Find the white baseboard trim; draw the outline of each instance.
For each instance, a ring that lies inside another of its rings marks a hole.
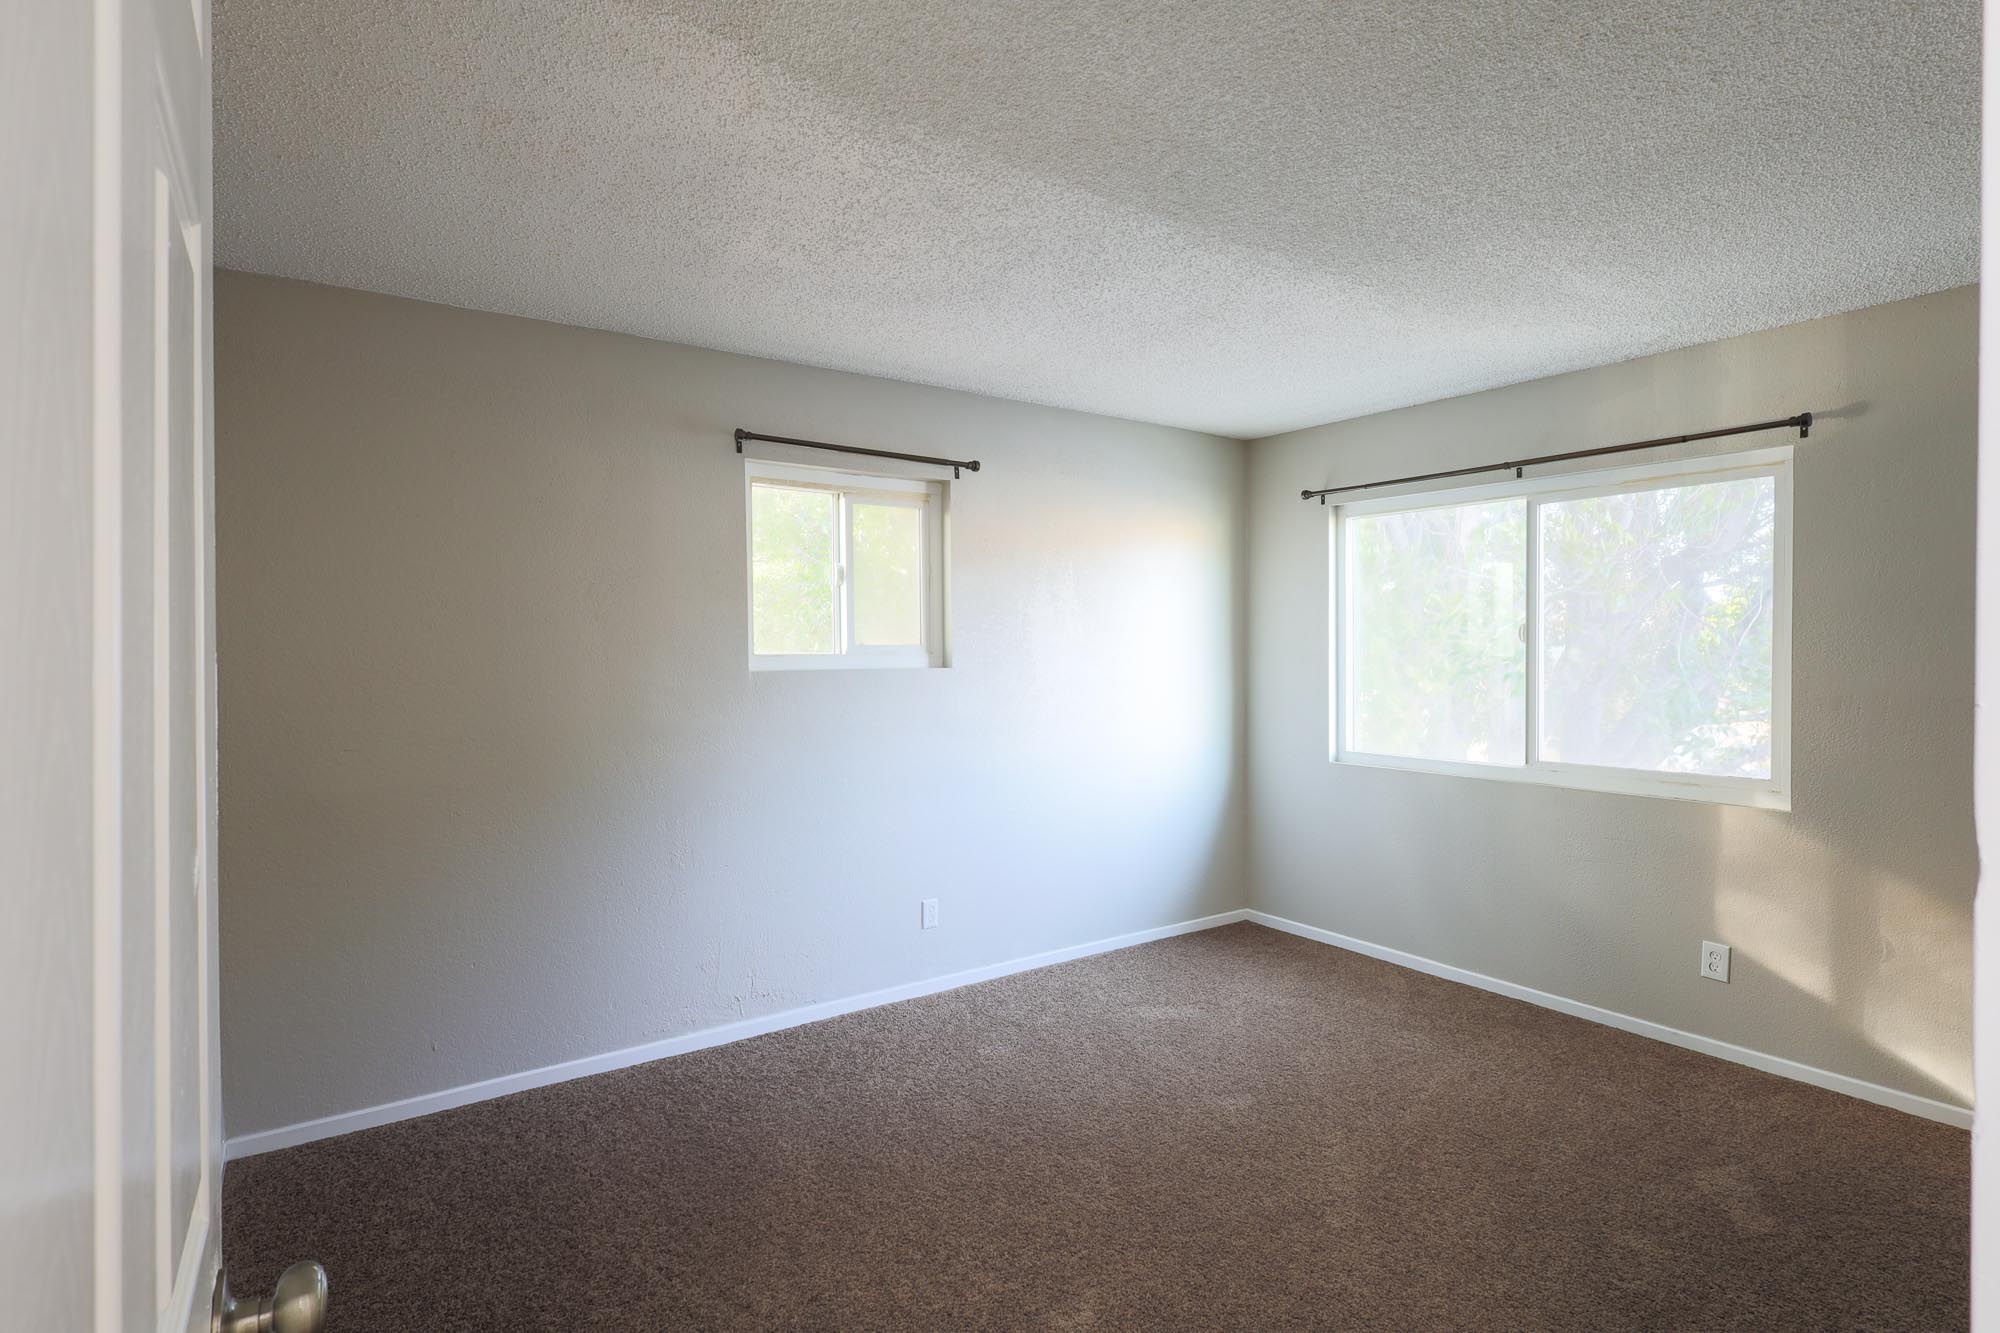
[[[1854,1097],[1936,1121],[1970,1129],[1972,1110],[1609,1010],[1252,909],[1239,909],[716,1026],[666,1039],[228,1139],[224,1159],[236,1160],[573,1079],[598,1074],[1085,957],[1247,920],[1277,930]]]
[[[1695,1034],[1329,931],[1253,909],[1242,914],[1244,919],[1274,929],[1584,1019],[1933,1120],[1969,1129],[1974,1117],[1970,1109],[1833,1072],[1724,1041]]]
[[[229,1138],[225,1145],[225,1160],[236,1160],[573,1079],[590,1076],[848,1014],[1132,946],[1242,921],[1250,915],[1247,909],[1236,910],[1126,934],[703,1029],[683,1035],[272,1129]]]

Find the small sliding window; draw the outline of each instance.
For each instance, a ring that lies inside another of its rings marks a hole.
[[[1332,509],[1333,759],[1338,762],[1789,809],[1790,448],[1719,459],[1523,480],[1438,493],[1351,502]]]
[[[942,565],[943,483],[750,461],[746,468],[750,610],[750,666],[757,670],[938,666],[943,664]]]

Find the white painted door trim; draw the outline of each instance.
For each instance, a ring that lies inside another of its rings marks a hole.
[[[1982,869],[1974,901],[1973,973],[1974,1118],[1972,1139],[1971,1300],[1973,1329],[2000,1333],[2000,1056],[2000,712],[2000,294],[1989,281],[1980,290],[1979,400],[1974,709],[1974,815]],[[2000,272],[2000,0],[1985,0],[1983,34],[1982,271],[1989,276]]]
[[[212,541],[210,78],[206,0],[91,0],[90,380],[91,526],[90,610],[91,918],[92,1325],[101,1333],[206,1331],[220,1257],[220,1095],[217,1021]]]

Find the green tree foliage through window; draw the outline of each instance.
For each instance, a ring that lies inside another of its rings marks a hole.
[[[1773,777],[1776,700],[1778,480],[1768,473],[1639,483],[1604,494],[1532,494],[1390,512],[1364,510],[1344,517],[1344,748],[1357,753],[1497,765],[1558,764],[1763,781]],[[1530,687],[1536,690],[1536,734],[1528,736]],[[1530,635],[1539,636],[1539,655],[1529,655]]]
[[[1351,747],[1365,752],[1467,762],[1519,765],[1525,758],[1525,500],[1506,500],[1357,517],[1349,520]]]
[[[852,556],[854,567],[854,622],[856,642],[870,647],[922,644],[921,557],[921,511],[915,505],[872,503],[856,500],[852,505]]]
[[[1548,760],[1660,771],[1763,778],[1771,774],[1772,753],[1775,484],[1766,476],[1544,503],[1540,506],[1542,655],[1541,754]]]
[[[837,651],[837,497],[831,492],[757,484],[751,487],[753,650],[760,654],[829,654]]]

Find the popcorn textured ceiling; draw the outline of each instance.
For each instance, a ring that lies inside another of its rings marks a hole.
[[[218,264],[1248,437],[1581,368],[1959,285],[1977,277],[1979,3],[1873,0],[1453,0],[986,0],[214,0]]]

